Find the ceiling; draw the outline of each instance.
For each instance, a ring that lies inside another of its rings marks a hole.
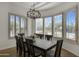
[[[35,4],[35,8],[39,10],[43,10],[55,7],[56,6],[63,3],[64,2],[12,2],[15,4],[21,7],[23,7],[27,9],[31,8],[33,5],[34,4]]]

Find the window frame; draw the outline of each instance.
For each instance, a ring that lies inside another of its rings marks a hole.
[[[14,34],[15,32],[14,36],[16,35],[16,16],[19,16],[19,21],[20,25],[19,23],[20,30],[19,28],[21,34],[21,17],[25,19],[25,24],[27,24],[27,18],[23,16],[12,13],[8,13],[8,38],[11,39],[15,38],[15,37],[10,37],[10,15],[13,15],[14,17],[15,22],[13,23],[15,24],[14,27]],[[25,34],[25,30],[27,25],[24,25],[25,29],[24,27],[24,32]]]

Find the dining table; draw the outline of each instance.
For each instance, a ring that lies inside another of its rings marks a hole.
[[[55,46],[56,48],[56,44],[57,40],[53,39],[51,40],[47,40],[38,38],[34,38],[33,41],[33,42],[32,46],[42,51],[43,52],[42,55],[44,57],[46,57],[48,51],[54,48]],[[25,40],[24,41],[25,43]],[[53,52],[52,51],[52,53],[53,53]]]

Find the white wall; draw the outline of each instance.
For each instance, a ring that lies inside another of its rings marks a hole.
[[[15,47],[15,39],[9,39],[8,36],[8,13],[13,13],[19,15],[27,17],[26,16],[26,9],[22,7],[16,5],[12,3],[8,3],[2,2],[0,4],[0,50],[8,48]],[[28,20],[27,25],[28,25],[28,29],[26,29],[29,31],[25,31],[27,32],[26,35],[28,32],[28,35],[31,35],[31,32],[33,31],[29,30],[29,28],[31,28],[31,20]]]
[[[3,49],[13,46],[14,46],[15,43],[14,40],[9,40],[8,37],[8,16],[9,8],[9,4],[7,3],[0,3],[0,50]]]

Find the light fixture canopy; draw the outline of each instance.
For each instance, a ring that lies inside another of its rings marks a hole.
[[[33,7],[29,9],[31,10],[27,11],[27,17],[34,19],[36,18],[40,18],[41,16],[41,12],[40,14],[39,10],[35,10],[35,8],[33,8],[35,5],[33,5]]]

